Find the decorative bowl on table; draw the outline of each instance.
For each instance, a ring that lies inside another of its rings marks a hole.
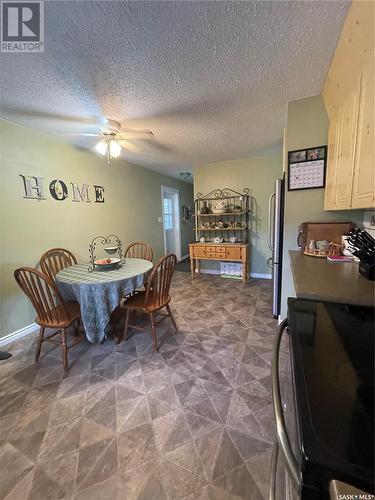
[[[222,214],[226,213],[227,209],[225,207],[223,208],[216,208],[212,209],[213,214],[219,215],[217,214]]]
[[[112,269],[116,267],[120,264],[121,260],[122,259],[116,258],[102,258],[104,259],[99,259],[95,261],[95,266],[100,269]]]

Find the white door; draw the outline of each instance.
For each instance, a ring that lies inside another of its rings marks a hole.
[[[181,246],[180,225],[179,202],[179,191],[175,189],[163,186],[162,189],[162,200],[163,222],[164,244],[165,253],[172,253],[176,255],[179,261],[181,258]]]

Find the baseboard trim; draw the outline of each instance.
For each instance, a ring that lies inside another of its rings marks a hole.
[[[254,278],[265,279],[271,280],[272,278],[272,274],[253,273],[250,273],[250,277]]]
[[[183,256],[182,255],[181,259],[178,260],[178,262],[181,262],[189,258],[189,254],[187,254]]]
[[[272,279],[272,275],[270,274],[254,273],[250,273],[250,277],[253,278],[263,279],[267,279],[271,280]],[[201,269],[200,273],[205,274],[220,275],[220,270],[206,269]]]
[[[9,344],[26,336],[32,333],[33,333],[39,329],[39,326],[35,323],[32,324],[27,326],[0,338],[0,347]]]

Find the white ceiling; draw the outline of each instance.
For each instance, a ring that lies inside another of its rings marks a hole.
[[[247,156],[281,143],[287,101],[320,93],[350,3],[349,1],[247,1],[243,2],[187,1],[172,2],[78,1],[45,1],[45,52],[41,54],[1,54],[1,106],[45,113],[38,117],[35,113],[27,117],[20,113],[1,112],[3,118],[55,134],[62,131],[90,132],[97,130],[97,126],[62,118],[106,117],[118,120],[133,128],[150,128],[155,136],[152,143],[137,142],[144,154],[124,153],[123,157],[133,162],[173,175],[194,165]],[[75,145],[92,148],[95,139],[69,138]]]

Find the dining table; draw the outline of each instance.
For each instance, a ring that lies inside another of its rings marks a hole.
[[[153,265],[151,261],[135,258],[124,258],[116,268],[101,268],[95,267],[93,271],[89,271],[90,263],[79,263],[65,268],[55,275],[56,286],[64,301],[76,301],[80,304],[81,318],[87,339],[93,343],[102,342],[107,338],[108,326],[112,312],[119,306],[121,299],[132,293],[146,282]]]

